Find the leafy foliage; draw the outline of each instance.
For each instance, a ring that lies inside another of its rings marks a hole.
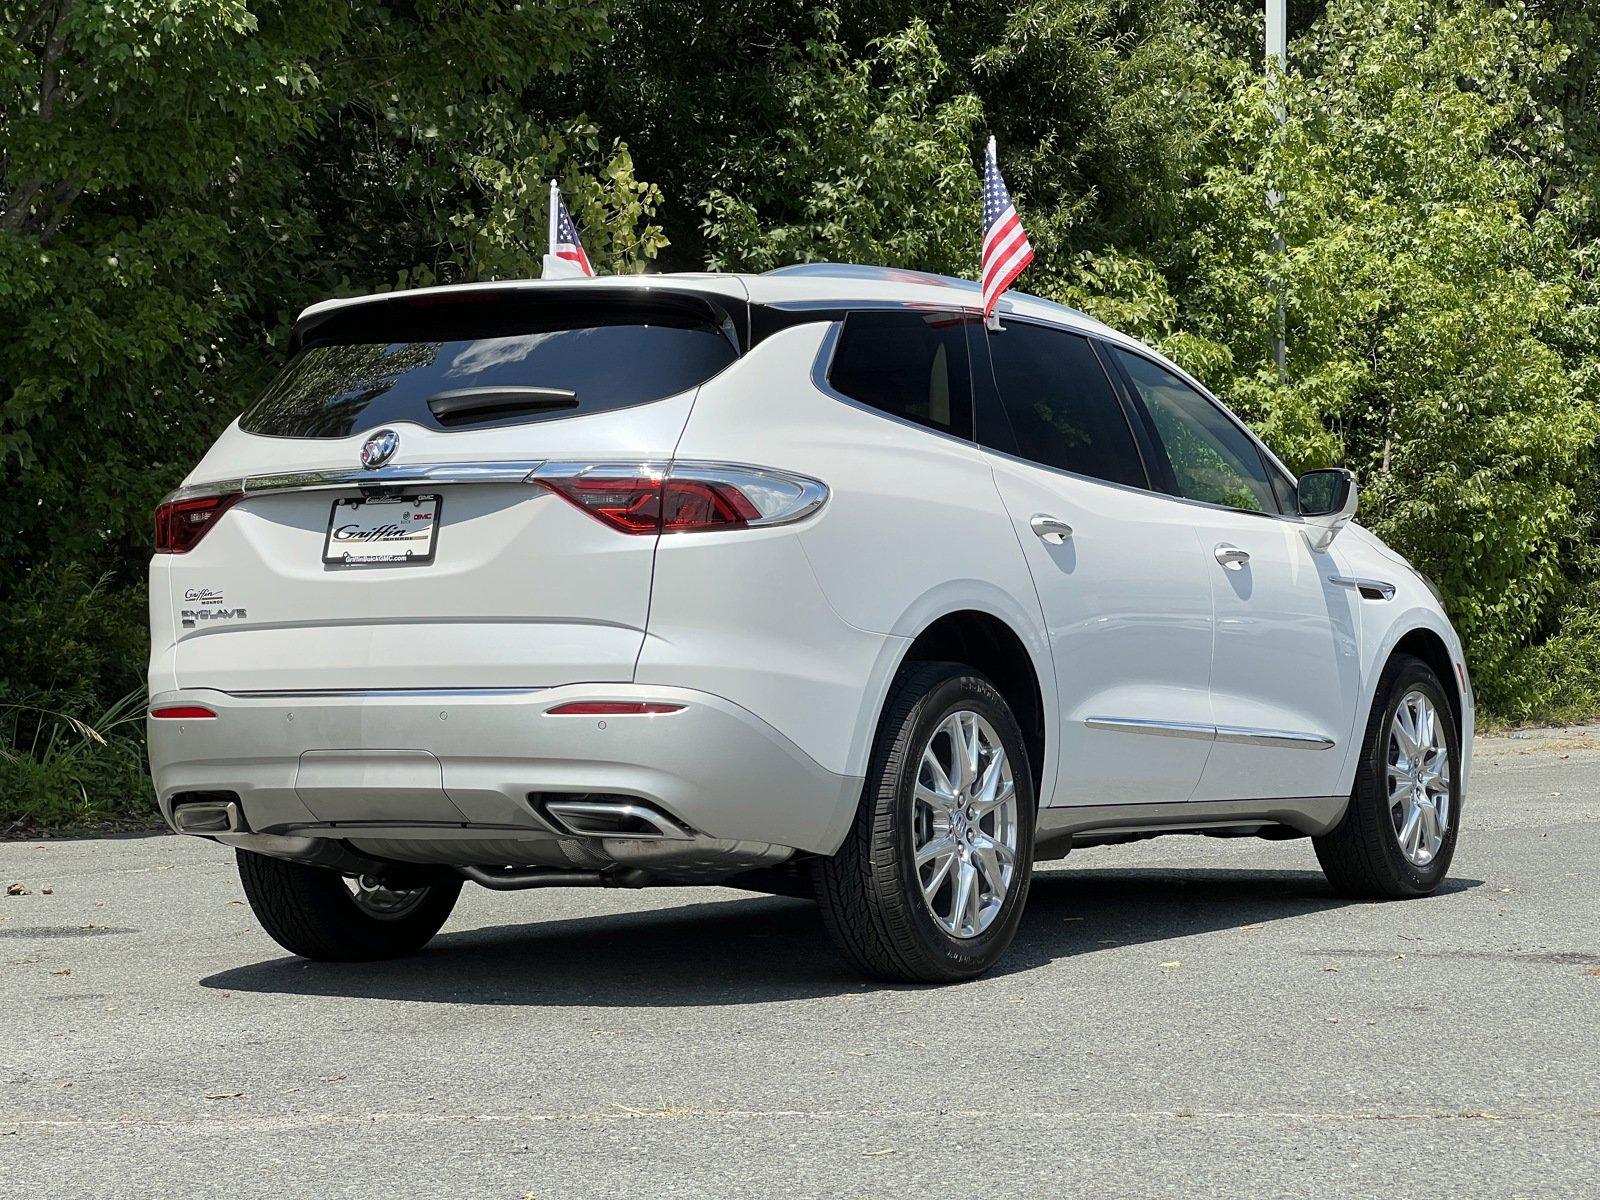
[[[1507,720],[1570,715],[1600,707],[1600,86],[1600,16],[1561,0],[1322,0],[1294,5],[1288,76],[1262,80],[1259,7],[1208,0],[1014,0],[996,5],[929,4],[920,0],[420,0],[118,0],[0,0],[0,470],[8,500],[0,525],[0,815],[142,804],[147,786],[117,702],[140,686],[147,515],[208,442],[263,387],[288,324],[302,305],[331,295],[537,272],[548,178],[560,178],[595,263],[605,270],[764,268],[836,257],[971,275],[976,266],[979,149],[991,131],[1039,254],[1023,285],[1152,340],[1253,420],[1291,467],[1350,464],[1363,478],[1363,519],[1434,575],[1467,637],[1483,701]],[[1271,353],[1282,295],[1288,355],[1281,375]]]

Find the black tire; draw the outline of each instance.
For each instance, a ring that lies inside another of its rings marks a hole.
[[[1446,876],[1455,849],[1461,816],[1461,751],[1453,704],[1434,671],[1424,661],[1409,655],[1395,655],[1383,670],[1365,731],[1350,804],[1340,824],[1329,833],[1313,839],[1314,849],[1327,878],[1337,894],[1354,899],[1391,899],[1417,897],[1433,892]],[[1427,696],[1443,719],[1451,778],[1448,826],[1434,859],[1423,867],[1412,863],[1401,850],[1388,800],[1387,759],[1390,724],[1403,698],[1415,690]]]
[[[1013,940],[1025,905],[1031,875],[1036,799],[1027,753],[1017,721],[1002,696],[988,680],[968,666],[951,663],[917,663],[905,669],[890,690],[876,736],[861,804],[850,832],[836,855],[816,861],[816,891],[826,927],[846,957],[861,971],[886,981],[944,983],[976,977],[994,964]],[[974,937],[954,938],[937,923],[924,900],[913,852],[914,793],[923,750],[944,718],[963,709],[975,711],[989,723],[1011,763],[1017,802],[1017,846],[1012,882],[990,925]]]
[[[437,933],[451,913],[463,884],[461,878],[442,874],[429,880],[420,898],[400,913],[379,917],[358,906],[344,877],[335,871],[292,862],[240,849],[236,851],[239,873],[248,902],[264,930],[284,949],[307,959],[326,961],[370,961],[404,956],[419,950]]]

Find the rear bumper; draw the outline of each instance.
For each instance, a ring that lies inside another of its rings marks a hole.
[[[553,688],[236,695],[204,688],[154,694],[150,705],[202,705],[218,714],[214,719],[147,719],[149,753],[158,800],[170,824],[174,797],[191,792],[235,792],[248,830],[257,834],[436,843],[448,839],[551,839],[555,833],[529,800],[530,793],[617,793],[646,800],[705,840],[763,843],[826,855],[837,849],[852,820],[863,781],[828,772],[769,724],[739,706],[709,693],[668,687],[587,683]],[[635,700],[682,704],[682,710],[662,715],[550,716],[549,709],[578,700]]]

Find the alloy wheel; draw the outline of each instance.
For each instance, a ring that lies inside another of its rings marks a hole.
[[[381,879],[371,875],[346,877],[346,884],[357,907],[366,915],[382,920],[397,920],[413,911],[426,897],[430,889],[426,886],[413,889],[398,889],[385,886]]]
[[[950,714],[937,727],[924,746],[917,769],[912,828],[915,869],[926,907],[944,932],[956,938],[974,938],[990,927],[1002,910],[1017,870],[1018,812],[1012,765],[995,729],[978,713],[965,710]]]
[[[1443,719],[1433,701],[1420,690],[1411,690],[1402,698],[1390,723],[1387,754],[1388,804],[1395,834],[1403,855],[1415,866],[1424,867],[1434,860],[1450,827],[1452,794],[1450,754]]]

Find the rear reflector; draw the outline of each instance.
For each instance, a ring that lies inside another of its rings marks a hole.
[[[242,493],[234,492],[212,495],[165,500],[155,511],[156,553],[182,554],[193,548],[215,524],[223,513],[242,498]]]
[[[679,704],[625,701],[582,701],[562,704],[548,710],[545,715],[597,716],[620,715],[661,715],[680,711],[686,706]]]
[[[200,705],[173,705],[153,709],[149,712],[151,717],[157,719],[214,719],[218,715],[213,711]]]

